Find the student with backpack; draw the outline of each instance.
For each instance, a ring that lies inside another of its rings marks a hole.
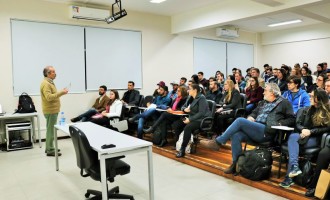
[[[299,147],[308,148],[314,147],[319,145],[321,140],[322,134],[330,131],[330,110],[329,101],[328,97],[326,93],[323,89],[318,88],[313,91],[310,95],[311,106],[298,111],[297,115],[296,128],[296,132],[289,135],[288,146],[289,158],[287,174],[284,181],[279,184],[282,187],[287,188],[294,184],[292,178],[297,176],[303,172],[299,168],[298,162],[299,154]]]
[[[56,77],[56,73],[54,67],[50,66],[48,66],[44,68],[43,72],[44,78],[40,86],[40,91],[42,103],[42,110],[46,119],[46,125],[47,129],[46,134],[46,147],[45,152],[47,156],[55,156],[54,139],[54,125],[56,124],[57,120],[58,113],[60,112],[60,97],[68,93],[68,89],[63,89],[59,91],[57,91],[56,87],[53,81]],[[58,153],[58,157],[62,154]]]

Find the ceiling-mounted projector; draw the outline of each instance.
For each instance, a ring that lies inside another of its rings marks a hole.
[[[225,28],[217,28],[216,31],[216,36],[219,37],[230,39],[238,38],[239,37],[238,30],[229,29]]]
[[[110,16],[106,18],[105,17],[105,21],[109,24],[127,15],[127,13],[125,9],[122,9],[121,4],[121,0],[115,0],[115,2],[116,3],[112,4],[112,11]],[[117,5],[119,9],[119,11],[115,13],[114,10],[114,6]]]

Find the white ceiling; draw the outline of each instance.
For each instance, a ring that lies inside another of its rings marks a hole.
[[[275,30],[288,29],[288,28],[305,26],[320,23],[325,23],[330,24],[330,0],[251,0],[168,0],[163,3],[157,4],[150,3],[149,0],[121,0],[123,8],[129,13],[129,10],[168,16],[175,16],[190,12],[192,13],[197,10],[203,10],[203,8],[227,6],[233,4],[231,7],[233,11],[231,12],[236,13],[234,8],[235,3],[246,4],[247,7],[252,6],[271,11],[261,15],[254,15],[249,13],[248,17],[239,17],[235,20],[216,23],[211,26],[217,26],[232,25],[240,29],[255,32],[266,32]],[[48,1],[73,5],[106,7],[111,9],[111,6],[116,0],[43,0]],[[294,19],[303,19],[302,23],[271,28],[266,25],[273,23],[286,21]],[[245,10],[237,10],[239,16]],[[210,27],[209,24],[204,27]]]

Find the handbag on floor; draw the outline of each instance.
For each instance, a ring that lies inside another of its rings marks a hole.
[[[186,153],[194,153],[193,149],[192,151],[193,141],[193,136],[192,134],[189,142],[185,150]],[[181,147],[183,140],[184,131],[182,131],[177,142],[176,143],[176,149],[178,152],[181,148]]]
[[[325,199],[325,198],[330,187],[330,172],[327,170],[322,170],[316,187],[315,193],[315,197],[317,197],[321,199]]]

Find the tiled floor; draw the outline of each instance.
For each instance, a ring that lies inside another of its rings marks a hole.
[[[63,154],[60,158],[60,171],[55,171],[55,159],[52,157],[46,157],[43,149],[36,145],[33,149],[8,152],[0,152],[0,200],[83,200],[87,188],[100,189],[100,183],[95,181],[90,178],[84,178],[80,176],[80,170],[76,165],[76,160],[73,146],[70,139],[59,140],[59,146]],[[284,199],[268,193],[204,171],[175,161],[153,153],[154,174],[155,200],[220,200],[228,199],[232,200],[239,199],[267,200]],[[131,165],[131,173],[124,176],[117,176],[114,184],[119,185],[121,192],[134,195],[135,200],[148,200],[148,188],[147,157],[146,153],[138,153],[127,156],[124,160]]]

